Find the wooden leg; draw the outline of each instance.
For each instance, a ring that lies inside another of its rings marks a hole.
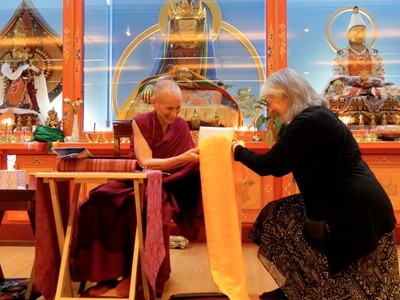
[[[33,264],[29,281],[27,289],[25,293],[25,300],[29,300],[32,294],[33,284],[34,278],[34,274],[35,262],[33,262]]]
[[[3,271],[0,263],[0,282],[4,282],[4,276]],[[5,211],[1,210],[3,211],[0,211],[0,224],[1,226],[1,222],[2,222]]]
[[[59,248],[60,254],[62,254],[62,252],[64,244],[65,236],[62,219],[61,211],[59,202],[59,198],[57,186],[57,183],[55,179],[49,179],[49,185],[52,204],[53,208],[54,218]]]
[[[4,282],[5,280],[3,272],[3,271],[0,263],[0,282]]]
[[[76,183],[74,188],[74,192],[70,207],[68,222],[66,232],[63,250],[62,251],[60,270],[55,299],[60,299],[64,290],[68,297],[73,297],[73,291],[71,278],[69,270],[69,262],[70,246],[72,238],[74,221],[75,217],[75,213],[78,201],[81,184],[80,183]]]
[[[3,210],[1,210],[0,213],[0,223],[1,225],[4,215],[5,211]]]
[[[145,186],[144,182],[139,183],[139,180],[134,180],[135,200],[136,208],[137,228],[135,238],[135,248],[133,260],[140,258],[140,269],[142,273],[142,280],[144,296],[145,299],[148,300],[150,299],[149,288],[147,278],[143,268],[144,264],[144,248],[143,227],[142,214],[143,212],[142,207],[143,209],[144,190]],[[136,275],[135,276],[135,281],[132,282],[134,278],[132,273],[137,271],[138,262],[137,261],[135,270],[133,270],[134,266],[133,265],[132,272],[131,291],[134,287],[133,284],[136,285]]]
[[[27,212],[30,222],[33,233],[35,234],[36,228],[36,218],[35,207],[33,204],[32,206],[28,205],[30,206]]]
[[[86,285],[86,281],[81,281],[79,285],[78,291],[78,295],[81,295],[85,290]]]

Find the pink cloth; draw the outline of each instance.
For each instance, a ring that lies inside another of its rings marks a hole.
[[[144,270],[147,276],[150,286],[154,292],[156,289],[156,279],[162,263],[166,255],[165,246],[164,248],[165,243],[162,228],[162,204],[161,197],[162,191],[161,187],[162,179],[161,172],[157,171],[147,171],[148,177],[149,178],[147,188],[147,202],[146,223],[152,226],[146,226],[144,262]]]

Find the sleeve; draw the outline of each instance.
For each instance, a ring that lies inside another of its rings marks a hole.
[[[371,52],[371,56],[373,63],[372,77],[381,78],[379,79],[385,80],[385,69],[382,57],[377,49],[372,49]]]
[[[341,50],[339,51],[338,51],[336,56],[333,60],[332,67],[332,76],[337,76],[344,75],[348,76],[349,75],[348,70],[347,63],[348,65],[348,58],[347,51]]]
[[[234,157],[235,160],[240,162],[261,176],[272,175],[278,177],[285,175],[293,171],[297,164],[306,158],[309,153],[312,153],[314,141],[318,139],[318,125],[308,116],[298,116],[286,129],[272,148],[264,154],[260,154],[256,153],[251,150],[241,146],[237,146],[235,150]]]

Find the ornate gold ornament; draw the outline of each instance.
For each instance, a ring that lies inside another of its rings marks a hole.
[[[199,1],[194,5],[187,0],[183,0],[179,1],[175,4],[173,0],[170,3],[169,16],[171,20],[188,19],[195,19],[203,22],[206,17],[206,11],[204,7],[203,9],[202,3],[203,2]]]

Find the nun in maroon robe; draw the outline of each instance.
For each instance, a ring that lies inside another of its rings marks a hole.
[[[132,183],[123,181],[111,181],[91,191],[89,197],[79,206],[78,223],[71,252],[71,276],[75,281],[111,282],[117,278],[130,276],[136,223]],[[183,235],[190,240],[196,239],[200,228],[203,223],[199,167],[198,163],[184,163],[164,172],[162,183],[162,203],[163,235],[166,254],[158,271],[155,290],[150,294],[160,296],[164,289],[164,285],[170,275],[171,269],[169,255],[169,241],[171,218],[175,223]],[[152,151],[153,158],[167,158],[179,155],[195,147],[188,125],[182,118],[178,117],[168,127],[164,135],[155,111],[136,116],[134,119],[149,146]],[[132,136],[129,157],[135,160],[134,145],[134,136]],[[147,227],[154,224],[146,224]]]

